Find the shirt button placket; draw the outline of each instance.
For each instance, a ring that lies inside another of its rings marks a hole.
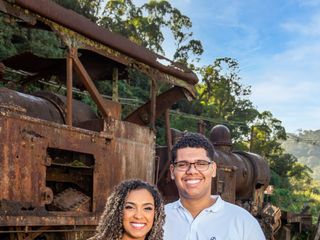
[[[192,223],[191,222],[190,231],[189,240],[196,240],[197,238],[197,224],[198,226],[197,221],[197,219],[194,219]]]

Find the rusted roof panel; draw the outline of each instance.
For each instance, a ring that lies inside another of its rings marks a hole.
[[[135,59],[159,70],[165,73],[186,81],[191,84],[196,84],[198,80],[197,76],[190,70],[185,71],[177,66],[167,66],[160,63],[160,61],[165,60],[171,63],[171,61],[140,46],[120,35],[112,32],[95,24],[85,17],[80,15],[73,11],[66,9],[51,1],[47,0],[15,0],[15,3],[21,7],[29,10],[40,15],[41,16],[58,23],[89,38],[106,45]]]
[[[61,83],[66,83],[66,78],[65,74],[66,70],[66,58],[51,58],[38,56],[31,52],[25,52],[2,60],[3,63],[8,67],[19,71],[23,71],[33,75],[32,77],[26,78],[21,81],[27,83],[30,81],[34,81],[38,79],[47,78],[51,77],[53,75],[57,76]],[[127,72],[124,65],[117,63],[91,51],[83,50],[81,53],[80,59],[82,63],[86,68],[90,76],[93,81],[102,80],[107,80],[112,79],[112,67],[117,67],[119,70],[119,77],[123,78],[127,77]],[[74,77],[75,86],[79,88],[79,89],[83,89],[84,87],[78,75],[75,74]]]
[[[65,72],[65,62],[66,62],[65,58],[48,58],[40,57],[30,52],[25,52],[18,55],[15,55],[6,59],[2,60],[2,61],[5,65],[5,66],[9,67],[13,69],[27,71],[25,72],[34,73],[42,72],[46,69],[50,70],[49,69],[53,72],[56,66],[60,68],[63,67]]]

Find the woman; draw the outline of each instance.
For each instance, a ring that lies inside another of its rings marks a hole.
[[[140,180],[129,180],[121,183],[114,189],[107,201],[105,209],[102,215],[94,236],[88,240],[128,240],[132,239],[141,240],[163,240],[163,235],[164,213],[163,202],[159,192],[154,186]]]

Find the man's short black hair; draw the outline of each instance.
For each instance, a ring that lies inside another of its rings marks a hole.
[[[176,159],[178,149],[187,148],[187,147],[196,148],[201,148],[205,149],[210,160],[213,161],[214,157],[214,148],[210,141],[203,135],[198,133],[191,133],[187,132],[175,143],[172,149],[171,153],[172,157],[171,161],[174,163]]]

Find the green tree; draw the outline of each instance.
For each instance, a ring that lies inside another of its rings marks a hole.
[[[197,99],[191,103],[189,113],[196,114],[210,118],[214,120],[214,124],[219,123],[223,123],[229,127],[232,132],[234,139],[239,140],[244,136],[245,136],[251,131],[247,124],[254,120],[258,114],[258,111],[254,108],[252,103],[248,98],[251,93],[250,87],[242,85],[239,73],[240,71],[238,62],[231,58],[218,58],[210,65],[197,68],[197,70],[202,79],[201,83],[197,85]]]
[[[285,129],[282,125],[281,121],[273,117],[272,113],[268,111],[263,111],[257,115],[254,121],[251,125],[250,147],[251,151],[257,152],[257,153],[267,157],[274,155],[282,155],[283,151],[280,140],[286,140],[286,133]]]
[[[251,137],[250,141],[251,145],[251,150],[265,157],[270,165],[271,171],[271,180],[270,184],[275,186],[275,190],[271,198],[272,203],[284,210],[292,212],[299,213],[308,205],[310,208],[310,213],[316,218],[320,203],[320,196],[315,191],[315,184],[311,176],[312,170],[304,164],[298,162],[298,158],[293,155],[285,152],[282,143],[286,139],[287,135],[285,130],[278,119],[274,118],[270,112],[266,111],[259,114],[254,124],[251,128]]]
[[[98,15],[101,9],[101,5],[103,1],[104,0],[75,0],[54,0],[55,2],[64,7],[68,9],[70,9],[88,18],[94,22],[95,22],[99,19]]]
[[[191,31],[192,23],[190,19],[175,8],[167,1],[161,0],[162,1],[151,0],[140,7],[134,5],[131,0],[108,0],[99,23],[110,30],[119,33],[138,44],[158,53],[164,54],[164,50],[162,46],[165,39],[164,30],[168,29],[171,33],[176,46],[176,50],[174,56],[174,60],[186,63],[191,55],[199,56],[204,52],[200,41],[198,40],[192,39],[193,34]]]

